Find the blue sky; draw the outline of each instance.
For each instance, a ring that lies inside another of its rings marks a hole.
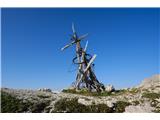
[[[27,9],[4,9],[3,7],[2,11],[2,87],[21,88],[30,88],[34,89],[41,88],[51,88],[57,90],[68,87],[75,80],[76,72],[76,66],[72,64],[72,59],[75,55],[75,46],[69,48],[62,52],[59,49],[70,42],[71,27],[71,23],[74,22],[77,31],[79,35],[89,33],[89,36],[81,43],[84,45],[87,39],[89,41],[88,48],[88,53],[97,54],[97,57],[95,61],[95,70],[98,80],[105,84],[113,84],[116,88],[120,88],[134,86],[140,83],[145,78],[158,73],[158,62],[159,30],[160,10],[155,8],[153,9],[124,9],[112,8],[104,9],[106,8],[96,9],[92,8],[88,9],[73,8],[67,9],[62,8],[56,9],[49,8],[43,9],[38,8],[34,9],[33,8]]]

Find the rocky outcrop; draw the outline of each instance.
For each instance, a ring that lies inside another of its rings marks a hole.
[[[152,89],[157,88],[159,88],[160,90],[160,75],[158,74],[156,75],[155,75],[149,78],[144,79],[140,85],[136,87],[146,89],[150,88],[148,89],[150,89],[154,88]]]
[[[126,113],[149,113],[153,112],[154,109],[155,108],[150,105],[150,102],[144,102],[143,104],[135,105],[137,106],[131,105],[126,107],[125,110]]]
[[[144,80],[141,85],[137,86],[139,87],[117,90],[116,91],[112,85],[106,87],[106,92],[102,93],[91,94],[84,90],[76,92],[78,91],[69,90],[69,92],[55,92],[50,89],[45,88],[45,89],[34,90],[16,89],[2,88],[1,90],[2,100],[1,106],[2,104],[2,112],[27,112],[31,113],[40,112],[48,113],[55,112],[108,112],[113,113],[122,112],[137,113],[141,113],[160,112],[160,98],[159,79],[159,75],[157,75],[150,78]]]

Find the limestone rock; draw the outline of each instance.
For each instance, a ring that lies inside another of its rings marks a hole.
[[[115,89],[113,85],[109,85],[105,86],[105,91],[107,92],[111,92],[115,91]]]
[[[152,88],[159,87],[160,90],[160,75],[158,74],[156,75],[155,75],[149,78],[144,79],[140,85],[138,87],[145,89]]]
[[[115,91],[115,89],[112,85],[108,85],[105,87],[105,91],[110,92],[112,92],[112,94],[104,93],[90,95],[88,94],[81,94],[81,92],[77,94],[61,92],[55,92],[50,89],[46,88],[38,89],[40,90],[22,89],[17,89],[3,88],[2,87],[1,92],[6,93],[14,97],[15,98],[20,100],[25,104],[29,105],[29,108],[28,106],[26,107],[27,111],[20,111],[23,112],[54,112],[55,109],[57,105],[56,103],[61,100],[63,101],[59,103],[61,108],[63,108],[63,104],[66,104],[65,101],[67,99],[71,100],[76,98],[77,99],[79,104],[82,104],[86,106],[103,104],[109,106],[107,107],[113,108],[113,113],[116,108],[115,105],[119,105],[118,109],[119,108],[123,107],[124,110],[123,104],[115,104],[119,101],[130,103],[130,105],[126,107],[125,105],[125,112],[134,113],[142,113],[159,112],[160,110],[160,99],[159,95],[160,95],[159,75],[156,75],[152,77],[144,80],[141,85],[140,84],[138,88],[128,88],[124,90]],[[154,96],[149,96],[150,98],[144,96],[145,94],[143,93],[153,93]],[[68,89],[74,89],[76,88],[72,87]],[[80,90],[85,92],[85,89]],[[76,105],[77,103],[77,101],[76,100]],[[78,109],[77,107],[76,110]],[[65,112],[67,111],[62,111]]]
[[[114,106],[114,102],[112,101],[107,101],[108,108],[109,107],[113,108],[112,107]]]
[[[78,103],[88,106],[88,105],[92,105],[93,103],[93,101],[89,99],[85,98],[79,98],[78,101]]]
[[[125,110],[126,113],[150,113],[154,110],[153,106],[152,108],[149,102],[145,102],[143,105],[136,105],[138,106],[131,105],[126,107]]]

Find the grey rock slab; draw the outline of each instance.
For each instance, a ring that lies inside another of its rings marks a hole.
[[[143,105],[139,105],[135,106],[131,105],[126,107],[125,110],[126,113],[152,113],[152,111],[156,108],[152,107],[151,106],[149,102],[145,102]]]

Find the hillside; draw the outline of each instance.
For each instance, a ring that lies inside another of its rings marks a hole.
[[[95,113],[99,112],[116,113],[128,112],[133,113],[137,112],[138,113],[144,112],[148,113],[153,112],[160,112],[160,75],[155,75],[150,78],[144,79],[140,85],[134,88],[125,89],[117,90],[110,92],[106,92],[98,94],[96,93],[90,93],[86,91],[81,91],[77,92],[72,90],[58,93],[53,92],[55,91],[43,90],[30,90],[18,89],[2,88],[1,91],[1,112],[17,113],[18,112],[33,113],[37,113],[45,112],[43,113],[68,112],[80,113],[83,112],[83,113],[90,112]]]

